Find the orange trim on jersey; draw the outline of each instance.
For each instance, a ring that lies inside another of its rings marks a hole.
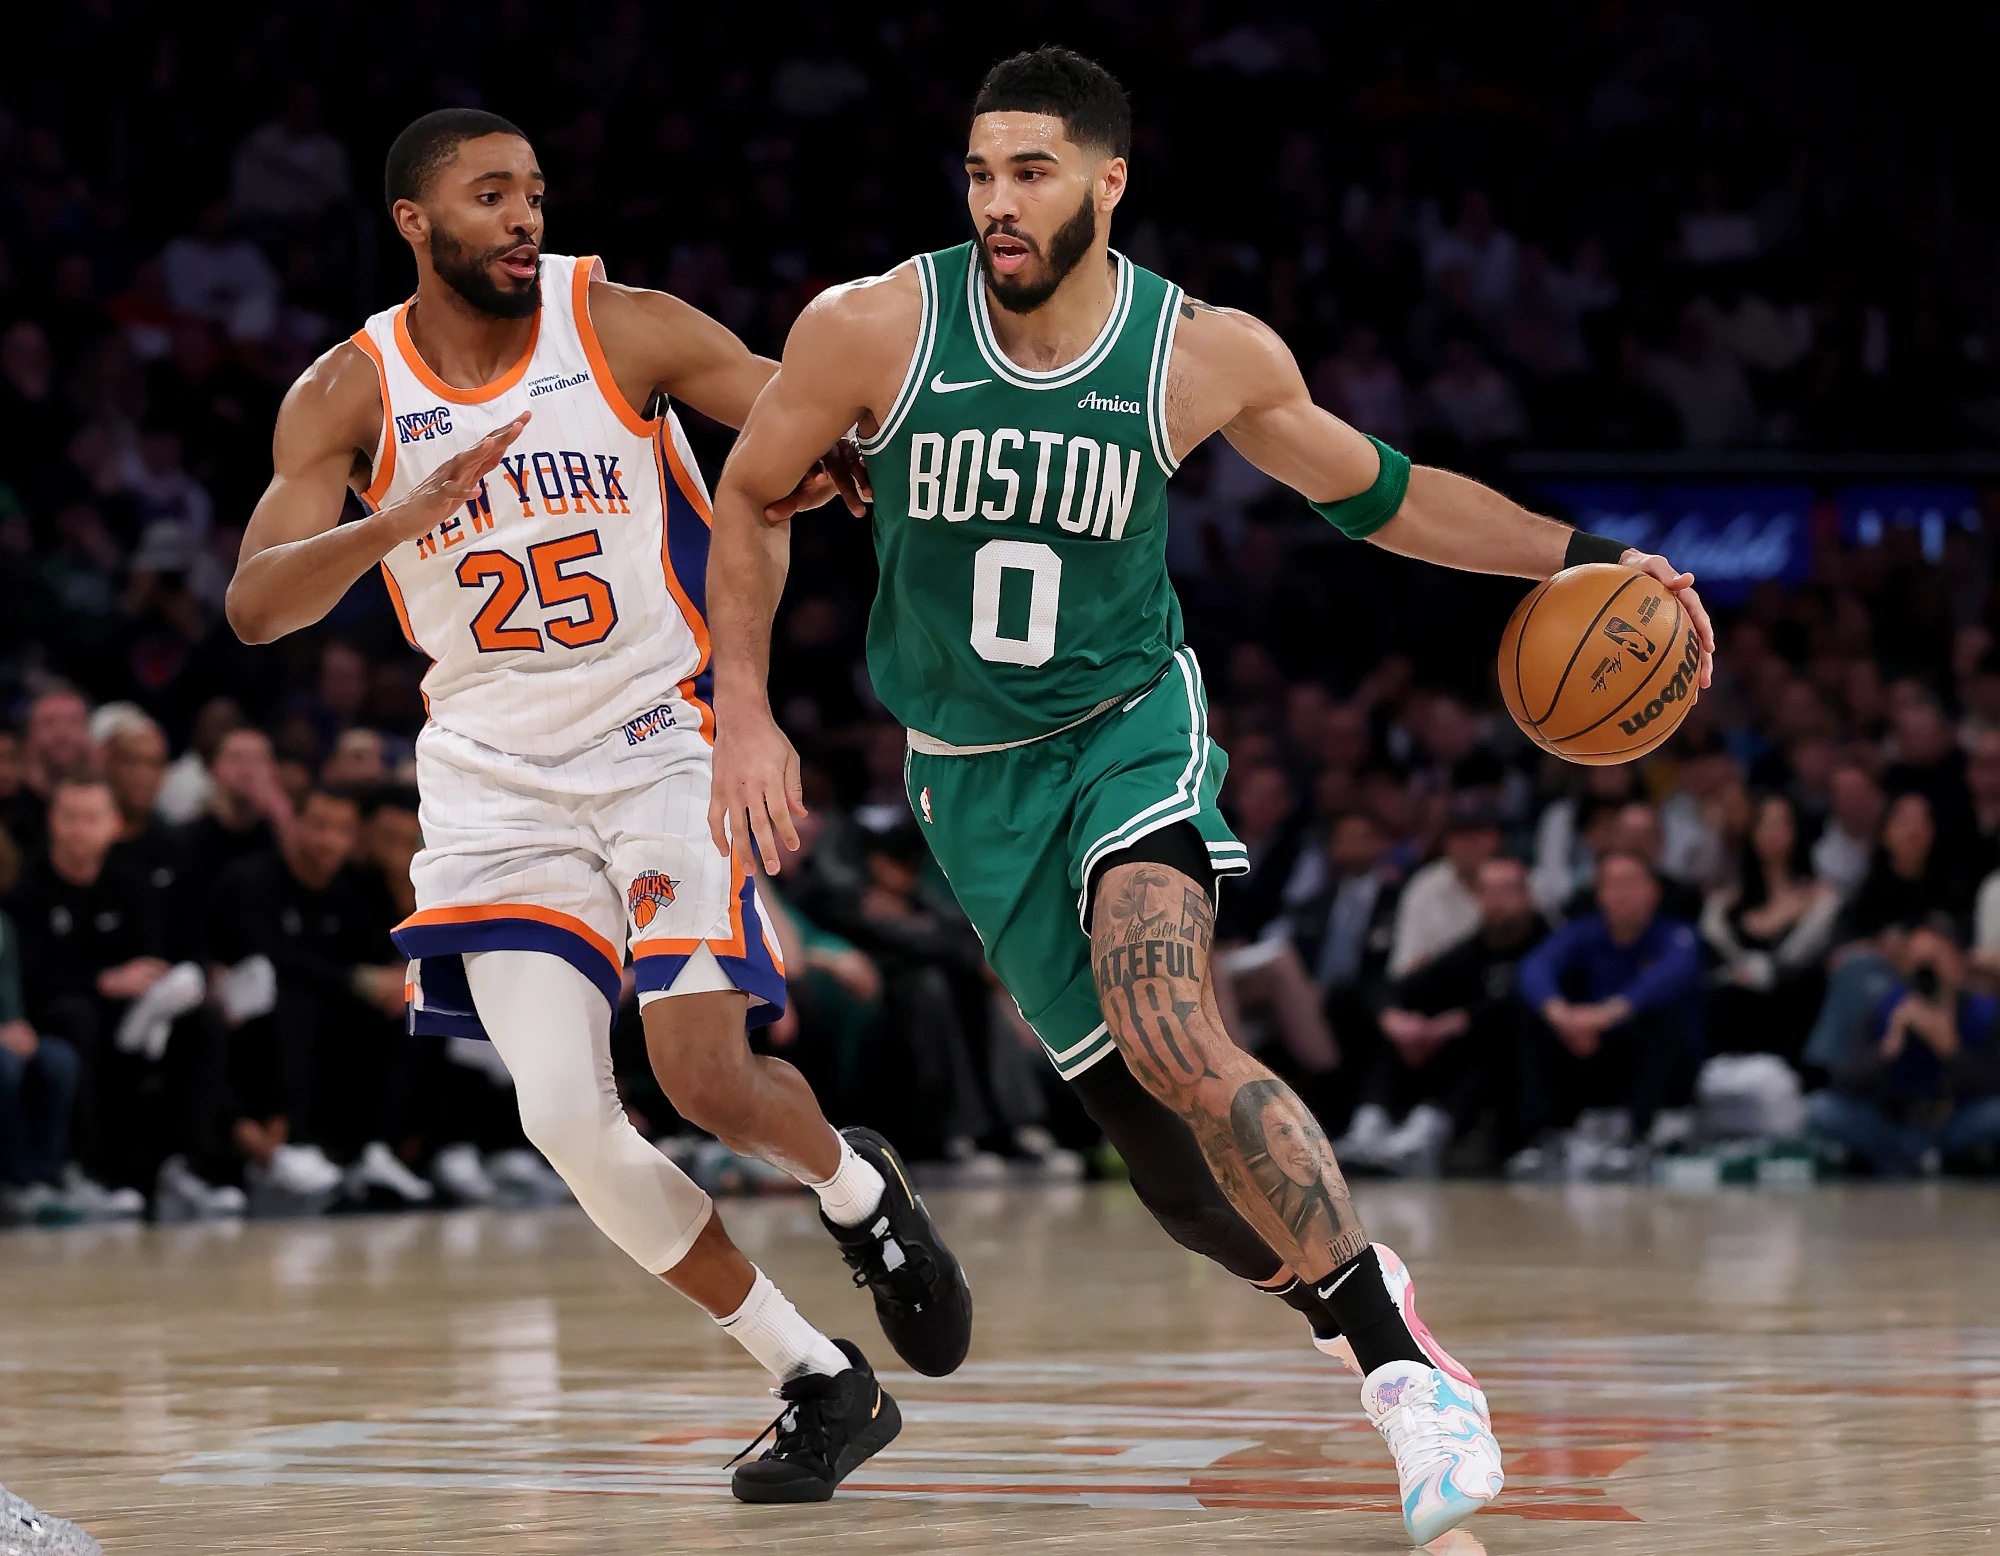
[[[707,744],[713,745],[715,737],[715,716],[712,707],[696,694],[694,679],[689,679],[680,683],[677,689],[682,698],[696,708],[700,717],[699,732]]]
[[[393,478],[396,465],[396,450],[386,365],[379,348],[364,328],[355,332],[349,339],[373,361],[377,373],[382,409],[382,426],[379,444],[381,466],[372,471],[370,484],[360,497],[372,509],[379,508]],[[409,635],[406,621],[404,634]]]
[[[414,634],[404,596],[385,558],[379,565],[385,585],[402,632],[410,646],[419,652],[425,652]]]
[[[709,502],[684,466],[672,441],[671,429],[662,418],[659,441],[666,460],[682,493],[709,529],[713,530],[713,516]]]
[[[591,372],[603,398],[626,429],[637,436],[651,437],[658,423],[646,420],[633,410],[620,391],[605,356],[589,311],[589,286],[600,263],[596,256],[579,256],[574,262],[572,281],[572,315]]]
[[[406,365],[425,388],[451,402],[459,404],[479,404],[493,400],[516,386],[524,377],[535,354],[541,321],[541,311],[537,311],[527,347],[519,359],[498,379],[472,389],[461,389],[446,383],[425,362],[418,351],[409,332],[407,320],[410,303],[397,307],[394,316],[394,332],[397,345]]]
[[[392,933],[408,929],[508,919],[528,919],[574,934],[602,956],[615,969],[622,972],[623,960],[611,943],[575,916],[530,904],[494,904],[490,905],[433,908],[414,913],[397,925]]]
[[[668,466],[672,466],[674,477],[691,504],[712,530],[713,521],[706,504],[698,500],[698,488],[690,492],[690,484],[670,446],[668,425],[663,417],[652,442],[661,491],[661,520],[662,530],[661,559],[665,584],[676,603],[697,645],[698,659],[693,674],[698,676],[709,664],[711,645],[707,624],[678,579],[672,560],[666,487]],[[712,721],[705,717],[704,730],[710,729]]]

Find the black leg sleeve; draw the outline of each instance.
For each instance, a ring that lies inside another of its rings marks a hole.
[[[1224,1197],[1188,1125],[1144,1089],[1119,1057],[1113,1054],[1068,1082],[1083,1105],[1128,1166],[1131,1184],[1141,1202],[1177,1244],[1211,1259],[1241,1279],[1262,1285],[1274,1278],[1284,1263]]]

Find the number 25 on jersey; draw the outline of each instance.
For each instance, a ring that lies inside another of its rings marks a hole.
[[[497,549],[472,552],[459,561],[455,576],[463,588],[483,589],[491,582],[494,586],[470,625],[480,653],[544,651],[543,634],[564,648],[584,648],[603,642],[617,622],[617,611],[608,583],[594,573],[574,569],[576,564],[602,554],[601,540],[594,529],[530,546],[526,566],[512,554]],[[509,624],[527,596],[530,580],[543,612],[560,612],[546,617],[540,626]]]

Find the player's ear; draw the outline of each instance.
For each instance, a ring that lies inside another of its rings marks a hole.
[[[1123,157],[1111,157],[1100,163],[1096,174],[1097,192],[1097,202],[1100,209],[1107,212],[1115,208],[1121,200],[1126,187],[1127,163]]]
[[[416,201],[408,199],[399,199],[391,209],[392,220],[399,234],[414,247],[427,245],[430,225],[427,215]]]

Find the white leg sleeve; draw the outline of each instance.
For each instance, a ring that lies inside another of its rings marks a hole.
[[[658,1274],[681,1262],[708,1221],[713,1208],[707,1195],[633,1128],[616,1093],[609,1047],[611,1011],[593,984],[561,958],[540,952],[498,951],[465,955],[464,966],[479,1018],[514,1078],[524,1131],[565,1180],[596,1225],[647,1271]]]

